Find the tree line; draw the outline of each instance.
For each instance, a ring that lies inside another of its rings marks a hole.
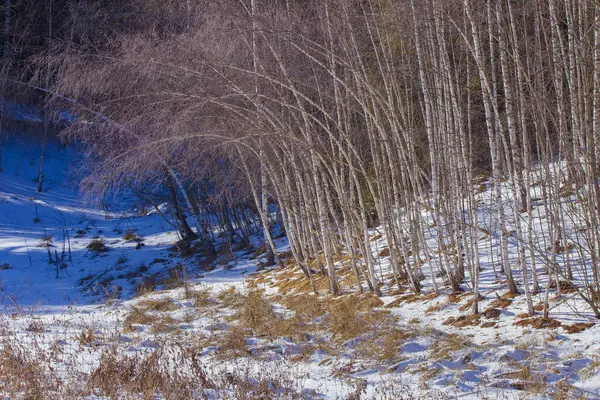
[[[600,206],[598,123],[600,115],[600,4],[591,0],[422,0],[316,0],[122,1],[118,3],[75,0],[61,18],[61,34],[50,35],[43,56],[27,57],[32,72],[28,85],[44,89],[46,107],[71,111],[77,118],[61,135],[82,145],[90,159],[82,186],[97,196],[125,189],[156,204],[160,194],[173,206],[173,223],[185,238],[212,241],[215,226],[234,235],[240,228],[250,234],[253,218],[260,226],[271,263],[280,262],[272,239],[273,207],[289,241],[292,255],[315,289],[314,274],[328,275],[331,294],[341,293],[334,261],[345,251],[358,290],[381,294],[382,283],[421,292],[426,273],[435,290],[468,288],[473,291],[473,313],[477,313],[481,273],[506,281],[509,293],[526,295],[528,314],[534,314],[533,296],[542,295],[547,318],[549,293],[569,283],[600,319],[599,235],[597,230]],[[381,274],[371,234],[379,226],[389,245],[390,275]]]

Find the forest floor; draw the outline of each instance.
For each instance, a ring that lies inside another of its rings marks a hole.
[[[210,258],[172,246],[178,239],[172,228],[156,213],[141,212],[137,215],[110,212],[83,205],[76,191],[68,185],[68,166],[77,159],[69,150],[51,146],[48,153],[46,191],[36,193],[37,162],[35,149],[21,144],[5,152],[5,172],[0,175],[0,393],[5,398],[167,398],[252,399],[256,398],[325,399],[543,399],[600,398],[600,326],[567,286],[560,296],[552,292],[550,319],[525,316],[525,295],[508,296],[506,284],[485,269],[481,284],[480,316],[471,316],[472,293],[453,293],[445,288],[436,293],[426,278],[421,296],[395,287],[382,287],[383,297],[359,293],[343,253],[336,261],[344,295],[334,298],[327,294],[327,278],[317,275],[318,297],[312,293],[309,283],[289,257],[286,238],[277,239],[278,250],[283,254],[287,267],[256,270],[263,256],[248,248]],[[386,274],[389,259],[384,250],[386,240],[375,229],[372,233],[380,274]],[[539,311],[543,294],[533,296]]]

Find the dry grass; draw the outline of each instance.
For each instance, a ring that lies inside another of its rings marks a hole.
[[[249,354],[248,345],[246,339],[248,335],[248,330],[236,325],[231,327],[228,331],[217,339],[216,343],[219,347],[217,354],[222,358],[229,358],[243,356]]]
[[[127,230],[123,236],[123,240],[127,241],[128,242],[139,240],[139,237],[135,230]]]
[[[206,289],[204,290],[190,290],[186,291],[186,299],[193,300],[196,308],[201,309],[208,307],[217,303],[211,296],[211,292]]]
[[[136,285],[135,291],[135,295],[136,297],[141,296],[143,296],[154,291],[156,288],[158,284],[154,278],[152,277],[144,277],[140,283]]]
[[[572,334],[579,333],[596,325],[593,323],[574,323],[576,324],[566,325],[562,325],[562,327],[567,333]]]
[[[326,312],[322,301],[317,296],[304,294],[285,296],[281,303],[288,309],[294,311],[296,315],[307,321],[312,321],[316,318],[323,316]]]
[[[246,297],[239,293],[235,287],[231,286],[230,288],[220,291],[217,295],[217,299],[219,300],[221,307],[231,308],[234,309],[238,308],[244,304]]]
[[[127,315],[124,322],[125,327],[130,327],[133,325],[149,325],[157,318],[146,311],[136,307],[132,307],[131,311]]]
[[[93,239],[87,246],[87,250],[99,253],[100,252],[104,252],[108,250],[108,248],[105,244],[101,239]]]
[[[9,398],[20,398],[36,400],[46,399],[48,395],[59,390],[60,386],[60,382],[56,381],[46,374],[40,359],[34,355],[13,343],[3,343],[3,347],[0,351],[0,392]]]
[[[112,398],[123,398],[132,395],[146,399],[151,399],[160,394],[161,397],[170,400],[182,400],[197,397],[205,388],[214,387],[207,377],[194,350],[181,348],[173,354],[161,348],[157,349],[147,356],[126,356],[119,354],[116,348],[110,348],[101,354],[99,365],[92,371],[87,380],[86,387],[90,394]]]
[[[366,338],[360,341],[356,347],[356,355],[366,360],[371,360],[377,362],[396,360],[401,356],[400,347],[405,340],[414,336],[414,334],[400,329],[396,327],[392,326],[373,332],[373,337]]]
[[[557,328],[561,326],[560,322],[554,319],[550,318],[536,317],[527,318],[514,322],[514,325],[524,327],[531,327],[535,329],[552,329]]]
[[[169,299],[149,299],[138,302],[137,307],[142,310],[149,311],[168,312],[177,311],[180,307]]]
[[[511,305],[512,301],[508,299],[500,297],[499,297],[495,299],[489,304],[488,310],[489,309],[496,308],[500,309],[504,309]]]
[[[464,336],[456,334],[450,334],[440,337],[436,338],[434,342],[431,347],[431,356],[433,360],[449,360],[453,358],[451,356],[454,352],[473,347],[469,339]]]
[[[91,346],[94,342],[96,340],[96,336],[94,332],[91,328],[86,329],[82,331],[78,337],[78,341],[81,346]]]

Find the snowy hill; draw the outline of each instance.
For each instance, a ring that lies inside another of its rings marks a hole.
[[[469,316],[471,294],[431,291],[427,279],[421,296],[385,287],[382,299],[366,294],[350,294],[335,298],[326,296],[327,276],[315,277],[322,296],[314,296],[305,278],[294,265],[254,272],[260,260],[243,248],[231,258],[210,260],[200,256],[184,257],[170,249],[179,237],[159,215],[120,215],[85,205],[68,177],[69,168],[77,162],[76,151],[53,144],[48,147],[45,192],[36,193],[38,148],[11,141],[5,154],[6,170],[0,177],[0,269],[3,334],[2,358],[17,361],[0,365],[0,392],[12,398],[21,394],[78,398],[138,398],[139,393],[164,398],[300,398],[304,399],[489,398],[598,398],[600,386],[597,336],[600,328],[586,315],[569,312],[581,303],[574,295],[552,300],[552,319],[543,324],[520,316],[525,304],[524,296],[513,297],[502,295],[506,285],[482,274],[480,308],[485,311],[476,318]],[[385,239],[374,230],[372,240],[381,274],[390,268]],[[341,259],[335,261],[343,284],[352,286],[351,272]],[[282,253],[288,249],[285,237],[275,242]]]

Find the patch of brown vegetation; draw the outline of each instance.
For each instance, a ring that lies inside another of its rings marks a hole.
[[[436,339],[431,347],[431,356],[433,360],[447,360],[452,358],[451,355],[453,352],[461,350],[472,346],[470,340],[464,336],[456,334],[448,334]]]
[[[574,323],[576,324],[566,325],[562,325],[562,327],[567,333],[572,334],[578,333],[590,328],[594,326],[596,324],[592,323]]]
[[[512,301],[508,299],[502,297],[498,297],[490,303],[488,309],[498,308],[499,309],[504,309],[511,305]]]
[[[459,311],[466,311],[473,308],[474,298],[472,297],[468,299],[467,302],[459,307]],[[480,295],[478,295],[478,300],[482,300],[484,298]]]
[[[493,308],[489,308],[483,312],[483,316],[486,318],[490,319],[494,319],[499,318],[501,314],[501,310],[499,309]]]
[[[537,329],[549,328],[552,329],[557,328],[561,326],[560,322],[552,318],[534,317],[529,318],[523,319],[515,322],[514,325],[524,327],[528,326]]]
[[[137,355],[133,356],[122,356],[115,347],[102,352],[98,366],[90,374],[86,383],[88,393],[97,396],[105,396],[111,398],[137,398],[150,399],[159,394],[163,397],[169,399],[179,399],[192,398],[202,390],[214,386],[208,379],[194,351],[184,350],[180,351],[181,355],[175,363],[169,361],[173,356],[161,349],[157,349],[148,356]]]
[[[388,247],[387,247],[383,249],[378,253],[379,258],[380,257],[389,257],[390,255],[390,251]]]
[[[217,343],[219,347],[218,351],[219,357],[235,357],[249,354],[248,345],[246,339],[248,332],[247,330],[239,326],[232,326],[219,340]]]
[[[305,320],[310,321],[325,314],[326,312],[321,300],[315,295],[301,294],[295,295],[285,296],[282,303],[285,307],[295,312],[295,314],[299,316]]]
[[[87,245],[87,249],[94,252],[104,252],[108,250],[108,249],[105,244],[101,239],[94,239]]]
[[[18,346],[11,345],[4,343],[3,347],[0,351],[0,392],[8,398],[19,398],[37,400],[47,399],[49,394],[57,390],[60,383],[46,375],[41,361],[34,355],[24,350]]]
[[[565,294],[578,292],[578,288],[570,282],[568,281],[560,280],[558,284],[561,293]],[[552,289],[556,289],[557,287],[556,281],[553,280],[550,284],[549,287]]]
[[[469,315],[464,315],[457,317],[455,321],[452,325],[460,328],[468,326],[476,326],[480,324],[481,314],[473,314]]]
[[[176,310],[180,308],[177,304],[168,299],[149,299],[138,302],[138,309],[149,311],[147,310],[162,312],[171,312]]]
[[[274,311],[272,306],[269,301],[265,298],[263,291],[256,290],[249,292],[242,305],[240,306],[233,317],[245,328],[250,329],[259,335],[268,334],[273,322],[280,318]]]

